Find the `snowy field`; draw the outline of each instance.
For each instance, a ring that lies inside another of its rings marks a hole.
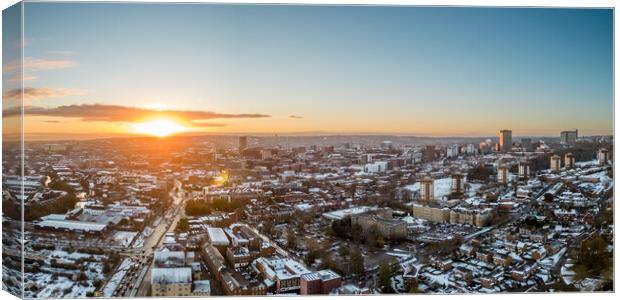
[[[438,179],[434,180],[434,197],[436,198],[440,198],[451,193],[451,189],[452,179],[450,178],[440,178],[442,179]],[[421,183],[417,182],[413,184],[405,187],[405,188],[413,192],[419,192],[420,190],[420,184]]]
[[[440,198],[444,196],[449,195],[451,192],[452,178],[442,178],[434,180],[434,198]],[[482,185],[478,183],[466,183],[469,187],[467,194],[471,196],[475,195]],[[405,186],[405,189],[409,190],[413,192],[419,192],[420,188],[420,184],[421,183],[417,182],[411,185]]]

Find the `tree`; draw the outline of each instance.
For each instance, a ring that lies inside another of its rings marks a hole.
[[[287,233],[287,246],[289,249],[293,249],[296,248],[296,237],[293,229],[289,225],[289,229]]]
[[[573,267],[573,270],[576,274],[576,279],[579,280],[593,275],[600,276],[609,270],[612,265],[610,256],[607,251],[608,243],[604,238],[597,234],[596,234],[582,243],[577,255],[576,262]]]
[[[180,218],[176,228],[177,233],[178,232],[185,232],[189,231],[189,223],[187,218]]]
[[[494,172],[490,169],[481,164],[480,164],[470,170],[467,175],[468,179],[473,180],[477,180],[485,182],[488,182],[490,179],[490,177],[493,173]]]
[[[387,263],[385,263],[385,262],[381,264],[379,271],[379,285],[381,289],[384,293],[387,293],[392,292],[391,283],[392,271],[390,267]]]
[[[365,271],[364,264],[364,258],[358,248],[353,248],[350,252],[350,259],[349,257],[350,265],[350,273],[353,274],[361,274]]]

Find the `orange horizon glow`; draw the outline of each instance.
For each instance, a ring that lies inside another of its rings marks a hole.
[[[154,136],[162,138],[178,133],[190,131],[190,129],[172,120],[168,119],[154,119],[146,121],[132,124],[132,128],[134,133]]]

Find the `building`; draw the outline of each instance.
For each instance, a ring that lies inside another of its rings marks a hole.
[[[455,207],[450,212],[450,223],[457,224],[468,224],[480,227],[486,226],[490,221],[493,215],[493,209],[489,208],[482,209],[463,207]]]
[[[526,161],[520,161],[518,165],[518,174],[520,179],[528,179],[530,175],[530,166],[528,162]]]
[[[459,194],[460,194],[464,193],[465,189],[465,182],[464,177],[461,173],[457,173],[452,175],[452,180],[451,189],[452,193]]]
[[[300,294],[302,295],[325,294],[329,294],[332,290],[340,288],[342,284],[342,280],[340,275],[329,269],[326,269],[311,273],[301,275],[300,280]]]
[[[424,151],[424,157],[426,161],[432,161],[435,159],[436,149],[434,145],[427,145]]]
[[[556,172],[560,170],[561,168],[561,161],[560,156],[556,155],[554,155],[550,157],[550,170],[554,172]]]
[[[249,281],[240,274],[234,271],[229,269],[224,258],[215,246],[205,243],[202,248],[202,252],[201,252],[203,260],[220,285],[225,295],[265,295],[267,292],[267,287],[262,282],[256,281]]]
[[[261,257],[252,262],[252,265],[256,272],[261,274],[265,278],[270,280],[275,283],[275,292],[278,293],[300,292],[300,279],[302,275],[312,273],[300,263],[289,258],[282,258],[274,256],[272,257]]]
[[[239,139],[239,146],[238,144],[239,150],[240,152],[248,148],[247,137],[248,136],[240,136]]]
[[[420,201],[426,203],[431,203],[434,199],[434,182],[432,178],[427,177],[423,179],[422,179],[420,183]]]
[[[503,184],[507,184],[509,180],[509,171],[508,167],[504,166],[499,166],[497,170],[498,173],[497,174],[498,183]]]
[[[569,169],[575,167],[575,156],[571,153],[566,153],[565,156],[564,160],[565,168]]]
[[[521,147],[523,150],[524,151],[531,151],[532,147],[532,142],[531,138],[522,138],[521,141]]]
[[[562,131],[560,134],[560,140],[562,144],[567,144],[576,142],[578,138],[578,130],[576,129],[573,131]]]
[[[192,296],[192,272],[190,267],[181,267],[179,268],[153,268],[151,272],[151,295],[155,297],[165,297]]]
[[[511,150],[512,146],[512,131],[507,129],[502,129],[504,130],[500,130],[499,141],[499,145],[500,149],[499,150],[503,152],[507,152]]]
[[[609,152],[607,149],[603,148],[601,148],[598,152],[597,158],[598,160],[599,165],[607,165],[609,160]]]
[[[381,173],[386,171],[388,166],[388,162],[384,161],[376,161],[378,162],[369,163],[364,165],[364,172],[369,173]]]
[[[414,204],[412,208],[412,215],[416,218],[427,220],[438,223],[449,222],[450,220],[450,209],[446,207],[434,206]]]
[[[475,148],[474,144],[467,144],[467,147],[466,145],[465,150],[466,154],[472,155],[476,154],[476,146]]]
[[[186,264],[186,255],[184,251],[154,251],[153,263],[155,267],[164,267],[168,268],[173,267],[184,267]]]
[[[210,281],[208,280],[197,280],[193,282],[192,296],[210,296],[210,292],[211,290],[210,285]]]
[[[407,238],[407,223],[402,220],[393,218],[391,209],[383,209],[380,210],[351,216],[352,225],[358,225],[366,232],[376,229],[378,234],[384,238],[390,240],[401,240]]]
[[[459,146],[455,144],[456,145],[451,145],[447,147],[446,152],[446,157],[449,158],[453,158],[458,156],[459,152]]]

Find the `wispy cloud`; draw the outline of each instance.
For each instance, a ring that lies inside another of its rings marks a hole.
[[[158,110],[149,109],[116,105],[90,104],[85,104],[81,105],[69,105],[50,108],[35,106],[24,106],[24,115],[55,117],[77,118],[83,121],[95,121],[125,123],[140,122],[150,119],[161,118],[171,118],[189,125],[199,127],[218,127],[225,126],[225,124],[213,123],[206,121],[213,119],[254,118],[267,118],[271,117],[270,115],[253,113],[233,114],[219,113],[207,111]],[[19,115],[19,108],[14,109],[6,109],[3,113],[5,117]]]
[[[23,100],[34,100],[48,98],[55,98],[68,96],[83,95],[87,93],[82,90],[77,89],[57,88],[43,88],[27,87],[23,89]],[[13,89],[7,91],[3,93],[3,99],[8,100],[18,100],[22,94],[22,89]]]
[[[303,119],[303,116],[297,115],[289,115],[288,118],[293,119]]]
[[[49,54],[57,55],[68,56],[74,55],[75,53],[74,51],[64,50],[59,50],[57,51],[48,51]]]
[[[19,76],[21,75],[17,75],[9,79],[9,83],[14,84],[18,84],[21,82],[32,81],[37,79],[39,77],[32,75],[27,75]]]
[[[58,69],[67,68],[77,65],[75,61],[67,60],[58,60],[46,59],[30,57],[25,57],[23,61],[21,59],[17,59],[9,62],[3,65],[3,73],[11,73],[19,70],[23,67],[24,71],[27,72]]]

